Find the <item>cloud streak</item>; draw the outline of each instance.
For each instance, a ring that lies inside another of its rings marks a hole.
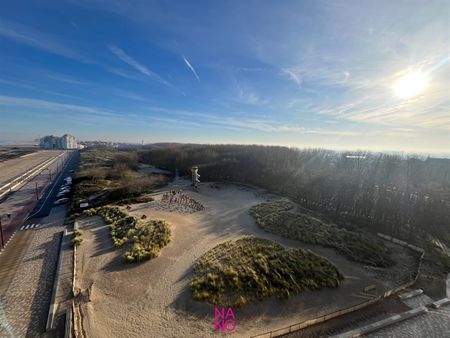
[[[43,33],[33,28],[34,29],[28,27],[3,20],[0,20],[0,36],[16,43],[40,49],[50,53],[65,57],[85,63],[95,63],[93,60],[77,51],[72,47],[61,41],[57,38]]]
[[[192,72],[196,78],[199,83],[200,81],[200,79],[195,69],[194,68],[184,55],[182,55],[182,57],[184,61],[187,66]]]
[[[151,76],[154,74],[148,68],[137,61],[127,54],[120,48],[116,46],[112,45],[108,45],[109,50],[117,57],[122,61],[126,63],[141,73],[147,76]]]
[[[123,50],[117,46],[113,45],[108,45],[108,47],[112,54],[113,54],[123,62],[127,64],[136,70],[140,73],[146,76],[154,79],[168,87],[175,87],[169,82],[164,79],[159,75],[150,70],[150,69],[133,58],[129,55]],[[121,74],[121,72],[116,69],[115,72],[117,74]]]

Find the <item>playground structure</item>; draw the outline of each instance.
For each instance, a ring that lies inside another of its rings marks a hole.
[[[198,211],[200,211],[204,209],[203,205],[187,195],[180,190],[178,191],[172,191],[164,193],[161,199],[161,201],[169,204],[175,203],[192,209]]]

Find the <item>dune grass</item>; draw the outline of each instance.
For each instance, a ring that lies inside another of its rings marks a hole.
[[[246,237],[233,241],[227,241],[218,245],[203,255],[194,266],[194,274],[190,286],[194,300],[204,301],[214,305],[222,305],[242,306],[246,303],[271,297],[287,298],[291,294],[295,294],[305,290],[316,290],[327,287],[331,288],[338,287],[343,276],[333,264],[325,258],[317,255],[307,250],[297,249],[286,249],[277,243],[267,240],[254,237]]]
[[[161,249],[170,242],[171,232],[169,224],[163,220],[147,220],[144,222],[122,210],[116,206],[104,206],[102,207],[90,209],[83,212],[84,216],[89,216],[98,215],[102,217],[105,223],[109,225],[111,230],[111,236],[115,247],[119,248],[125,245],[130,249],[123,254],[124,262],[131,263],[149,260],[158,256]]]
[[[359,263],[377,267],[388,267],[396,264],[391,257],[389,250],[382,241],[373,236],[351,231],[327,224],[316,218],[297,211],[294,203],[286,201],[278,201],[276,202],[267,202],[254,206],[250,209],[250,213],[260,227],[267,231],[287,238],[294,239],[307,243],[313,244],[317,244],[335,249],[339,253],[351,260]]]
[[[83,237],[81,231],[77,230],[75,230],[74,233],[74,239],[73,237],[72,242],[73,246],[79,246],[83,240]]]

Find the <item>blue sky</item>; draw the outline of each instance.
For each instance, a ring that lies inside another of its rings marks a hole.
[[[413,152],[447,152],[450,147],[450,1],[126,1],[74,0],[70,1],[3,1],[0,6],[0,142],[32,140],[40,135],[70,133],[83,140],[98,139],[116,141],[277,144],[301,147],[321,147],[341,149],[402,150]],[[429,86],[419,95],[407,99],[396,96],[392,87],[400,77],[415,71],[426,73]]]

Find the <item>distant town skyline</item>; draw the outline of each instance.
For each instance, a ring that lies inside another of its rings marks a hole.
[[[450,1],[282,1],[271,1],[183,2],[82,0],[29,2],[26,9],[19,3],[1,3],[0,11],[0,144],[32,141],[45,135],[70,133],[80,140],[100,140],[116,142],[145,143],[163,142],[265,144],[292,146],[300,148],[317,147],[340,150],[357,149],[419,153],[446,154],[450,148],[450,98],[448,92],[450,81]]]

